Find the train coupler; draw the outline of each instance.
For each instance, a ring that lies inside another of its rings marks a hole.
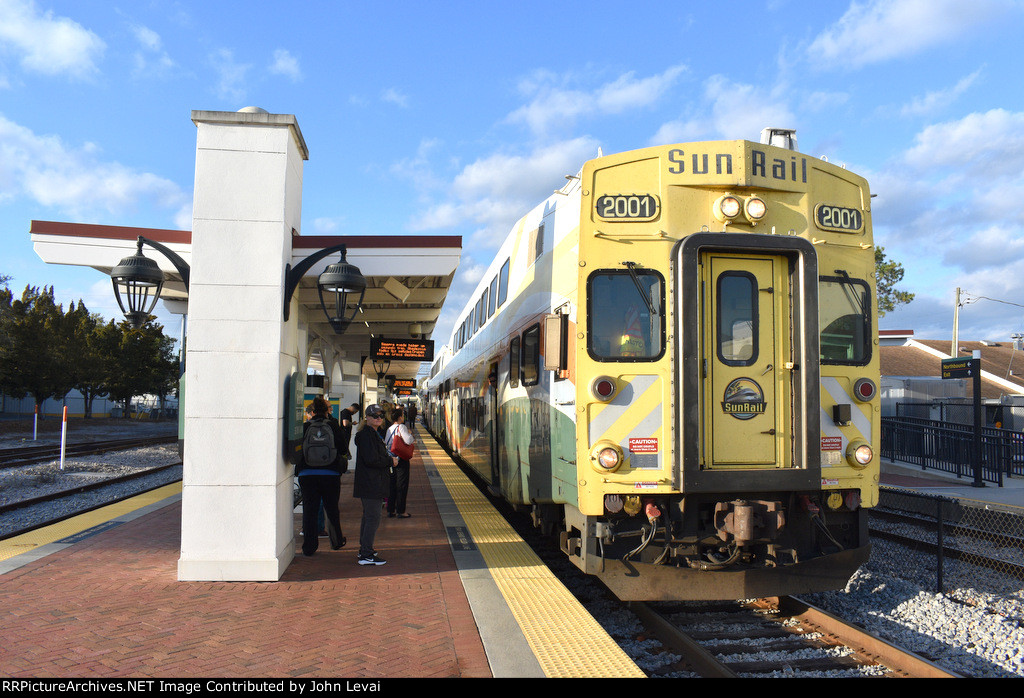
[[[737,546],[742,547],[754,541],[775,540],[785,525],[785,516],[781,502],[757,500],[737,500],[729,502],[720,502],[716,504],[714,514],[714,524],[720,539],[726,542],[734,542]]]

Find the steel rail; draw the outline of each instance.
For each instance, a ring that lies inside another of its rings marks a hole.
[[[964,678],[963,676],[942,667],[910,651],[899,647],[855,625],[851,624],[824,610],[796,597],[775,597],[770,600],[780,611],[835,637],[839,640],[901,675],[914,678]]]
[[[65,456],[75,457],[128,449],[173,442],[177,440],[177,435],[166,435],[154,437],[143,437],[128,439],[69,444],[65,446]],[[0,468],[8,468],[24,466],[53,459],[60,456],[60,446],[51,444],[45,445],[4,449],[0,448]]]

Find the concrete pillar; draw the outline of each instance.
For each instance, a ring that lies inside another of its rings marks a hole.
[[[197,137],[185,405],[185,444],[182,505],[182,536],[177,578],[184,580],[277,581],[294,556],[292,513],[292,467],[283,460],[285,377],[299,367],[298,321],[283,322],[284,270],[292,255],[292,231],[300,229],[303,162],[309,157],[295,118],[249,108],[240,112],[192,112]]]

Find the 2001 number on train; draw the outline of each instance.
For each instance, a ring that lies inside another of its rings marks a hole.
[[[818,228],[843,232],[857,232],[861,230],[863,225],[863,215],[860,210],[824,204],[819,204],[815,210],[815,217]]]
[[[649,221],[657,217],[659,210],[658,198],[652,195],[605,195],[598,198],[596,202],[596,210],[598,217],[607,220]]]

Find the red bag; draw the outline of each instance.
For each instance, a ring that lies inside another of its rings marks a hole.
[[[397,428],[392,431],[391,443],[388,451],[402,460],[410,461],[413,456],[414,452],[414,444],[410,444],[406,443],[399,433],[399,429]]]

